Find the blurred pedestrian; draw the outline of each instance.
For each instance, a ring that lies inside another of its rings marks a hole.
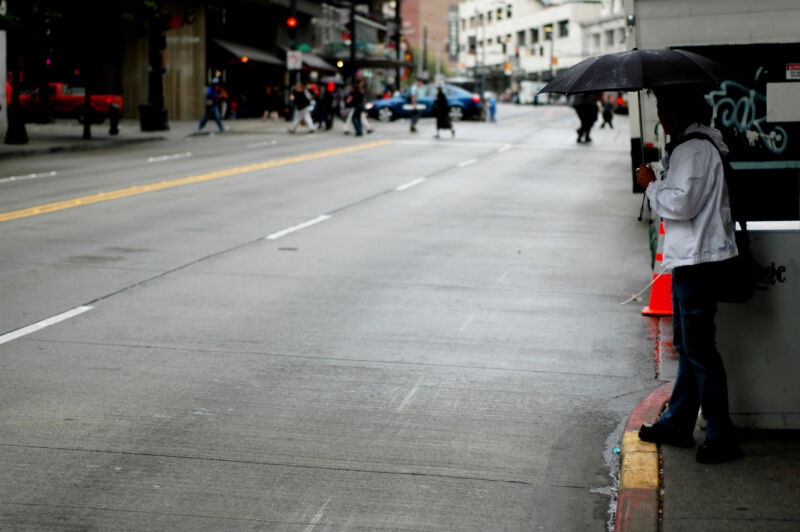
[[[225,119],[229,118],[228,112],[229,110],[229,95],[227,91],[221,84],[218,89],[218,95],[220,116]]]
[[[733,424],[729,415],[727,379],[723,362],[715,344],[717,300],[727,261],[738,255],[723,161],[728,152],[720,131],[707,125],[709,108],[701,90],[666,88],[656,92],[658,117],[664,131],[671,139],[664,162],[665,172],[660,180],[648,166],[640,165],[636,175],[638,184],[644,188],[654,210],[662,217],[664,226],[663,267],[672,272],[673,342],[679,356],[677,375],[666,411],[652,424],[643,424],[638,433],[642,441],[688,447],[695,446],[693,434],[700,407],[707,424],[705,428],[706,440],[697,449],[696,460],[701,463],[717,463],[731,460],[740,456]]]
[[[320,125],[324,124],[326,130],[330,130],[333,125],[333,94],[330,86],[322,88],[318,103],[317,109],[318,121]]]
[[[265,109],[261,120],[265,120],[271,117],[275,120],[279,120],[279,111],[281,107],[280,95],[276,89],[269,85],[265,86]]]
[[[355,86],[350,89],[349,95],[345,98],[347,113],[345,119],[344,133],[348,136],[351,132],[351,130],[355,131],[355,125],[354,121],[355,113],[355,108],[352,102],[351,96]],[[362,111],[360,117],[362,131],[365,130],[368,134],[373,132],[373,129],[369,125],[367,114],[362,107]],[[362,97],[363,95],[363,81],[359,81],[359,85],[362,89]]]
[[[351,119],[352,125],[355,130],[355,136],[363,136],[362,118],[364,102],[363,81],[359,80],[352,85],[350,95],[348,96],[347,103],[351,109],[352,117]]]
[[[294,113],[293,122],[289,130],[290,133],[295,133],[300,122],[304,121],[309,128],[311,133],[316,132],[316,126],[311,117],[311,113],[313,109],[313,99],[310,93],[300,81],[295,86],[290,98],[294,108]]]
[[[596,121],[598,116],[598,108],[596,99],[594,95],[590,93],[582,93],[575,96],[573,103],[573,107],[577,114],[580,121],[580,126],[577,132],[577,142],[581,143],[583,142],[587,143],[592,141],[590,134],[591,129]]]
[[[219,89],[220,91],[219,79],[214,77],[211,84],[207,89],[205,95],[205,112],[198,126],[198,131],[203,130],[207,122],[210,118],[214,119],[218,127],[221,132],[226,130],[222,123],[220,116],[220,96]]]
[[[497,103],[496,98],[494,94],[490,94],[489,101],[488,100],[489,113],[487,121],[495,123],[497,122],[496,115],[497,107]]]
[[[603,121],[600,127],[602,129],[607,125],[613,130],[613,106],[610,95],[606,95],[603,100],[602,111],[602,115]]]
[[[424,84],[422,80],[417,80],[416,83],[411,86],[410,91],[410,103],[412,107],[412,111],[410,127],[410,132],[417,132],[416,126],[417,122],[421,116],[425,106],[419,103],[419,99],[422,94],[422,88]]]
[[[440,138],[440,129],[451,130],[451,136],[455,137],[455,131],[449,113],[450,110],[447,98],[441,86],[437,86],[437,94],[433,106],[433,113],[436,119],[436,133],[435,138]]]

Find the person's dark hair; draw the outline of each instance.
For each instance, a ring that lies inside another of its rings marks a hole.
[[[658,101],[658,107],[663,112],[674,112],[687,119],[707,125],[711,123],[712,109],[705,98],[705,95],[708,91],[708,87],[696,85],[686,85],[684,86],[672,86],[654,89],[653,91]]]

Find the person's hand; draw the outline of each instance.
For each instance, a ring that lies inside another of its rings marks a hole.
[[[642,188],[646,188],[652,182],[656,180],[655,172],[648,166],[642,163],[637,170],[636,174],[636,178],[637,182]]]

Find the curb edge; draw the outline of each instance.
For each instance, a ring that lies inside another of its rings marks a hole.
[[[615,532],[650,531],[659,531],[659,469],[656,445],[638,441],[638,436],[624,436],[637,433],[642,423],[651,422],[659,415],[664,404],[668,400],[672,386],[670,382],[663,384],[638,404],[628,418],[622,440],[621,449],[620,483],[617,500],[617,509],[615,519]]]

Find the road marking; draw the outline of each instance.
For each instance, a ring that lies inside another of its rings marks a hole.
[[[478,158],[474,158],[462,162],[457,165],[462,168],[476,163],[478,162]]]
[[[34,179],[42,177],[48,177],[57,175],[57,171],[50,171],[52,172],[40,173],[35,173],[26,175],[18,176],[11,176],[4,178],[0,179],[0,183],[17,181],[20,180],[25,180]]]
[[[93,309],[93,306],[81,306],[52,317],[5,334],[0,337],[0,344],[3,344],[40,330],[71,318]]]
[[[406,190],[413,187],[426,181],[426,178],[418,178],[416,179],[411,181],[397,187],[394,189],[399,192]]]
[[[183,152],[185,153],[180,153],[169,155],[148,158],[148,163],[160,162],[179,159],[191,157],[193,153],[189,152]]]
[[[308,526],[304,530],[304,532],[312,532],[315,527],[319,522],[323,518],[324,512],[332,497],[329,497],[315,515],[312,519]]]
[[[460,332],[464,332],[470,324],[471,324],[475,317],[475,314],[472,314],[463,324],[460,328]]]
[[[229,177],[245,173],[313,160],[340,154],[383,146],[392,143],[391,139],[322,151],[308,154],[263,162],[240,167],[236,167],[178,179],[145,185],[134,186],[127,188],[33,207],[10,212],[0,213],[0,222],[33,216],[111,200],[198,183]]]
[[[421,376],[400,404],[396,410],[398,412],[403,411],[410,401],[419,389],[424,379],[424,376]]]
[[[249,148],[264,147],[262,146],[276,145],[278,141],[276,140],[269,140],[271,141],[266,141],[250,144],[249,144],[245,147]]]
[[[329,215],[320,215],[320,216],[302,223],[271,234],[265,237],[265,240],[276,240],[294,232],[307,228],[325,221],[332,217]]]
[[[512,146],[509,144],[507,144],[497,150],[498,153],[502,153],[507,151],[511,149]]]

